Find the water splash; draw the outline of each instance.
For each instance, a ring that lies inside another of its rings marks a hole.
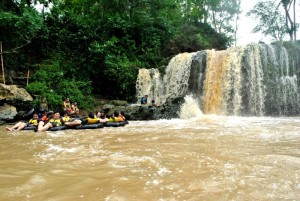
[[[184,97],[185,102],[181,105],[180,110],[180,119],[189,119],[194,117],[198,117],[202,115],[202,113],[199,107],[198,101],[195,99],[194,99],[192,95],[188,95]]]

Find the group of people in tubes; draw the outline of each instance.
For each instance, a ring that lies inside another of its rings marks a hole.
[[[77,107],[71,106],[74,104],[70,104],[70,100],[68,98],[63,101],[63,115],[62,118],[60,112],[47,111],[41,110],[44,113],[34,113],[31,119],[27,122],[21,121],[17,123],[11,127],[6,127],[7,132],[8,131],[33,130],[36,131],[59,130],[61,128],[65,129],[68,128],[100,128],[104,125],[123,125],[127,123],[125,116],[123,111],[115,111],[109,118],[102,109],[97,113],[90,112],[87,118],[79,118],[79,110],[75,101],[75,105]],[[118,124],[112,124],[114,123],[120,123]]]

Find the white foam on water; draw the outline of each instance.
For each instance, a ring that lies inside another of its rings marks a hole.
[[[77,150],[78,149],[74,147],[72,148],[64,148],[59,146],[53,145],[49,145],[50,147],[46,150],[49,151],[62,152],[71,153],[75,153]]]

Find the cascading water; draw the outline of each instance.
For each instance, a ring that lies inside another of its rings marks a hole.
[[[171,100],[177,97],[183,97],[187,93],[188,85],[189,87],[188,80],[189,80],[192,57],[195,53],[184,53],[176,56],[172,59],[166,69],[166,73],[162,80],[160,77],[160,72],[156,69],[140,69],[136,84],[137,98],[138,100],[142,97],[147,94],[151,100],[156,100],[156,104],[160,105],[164,104],[167,100]]]
[[[225,110],[227,115],[228,114],[239,115],[241,110],[242,97],[241,92],[242,83],[241,80],[241,62],[244,50],[243,46],[242,47],[234,48],[229,49],[227,56],[228,59],[224,61],[227,72],[226,70],[224,73],[224,81],[225,85],[223,104],[223,111]]]
[[[150,74],[148,69],[139,69],[139,72],[136,84],[137,97],[142,97],[146,94],[149,94],[152,85],[151,80]]]
[[[244,54],[243,69],[245,73],[244,72],[244,77],[246,82],[244,82],[244,94],[246,106],[248,109],[248,113],[251,115],[261,116],[264,115],[265,104],[264,104],[266,94],[265,91],[265,86],[263,82],[264,78],[263,66],[262,66],[260,50],[260,46],[256,44],[251,44],[246,47]],[[245,113],[247,113],[246,110]]]
[[[164,92],[165,96],[163,100],[162,99],[162,103],[166,102],[166,100],[169,100],[174,99],[178,97],[182,97],[186,95],[188,91],[188,84],[190,73],[191,66],[192,62],[192,56],[196,53],[184,53],[178,55],[171,59],[170,63],[169,64],[166,69],[166,73],[164,77],[164,88],[165,88]]]
[[[291,66],[290,64],[288,53],[286,48],[276,46],[272,45],[265,45],[261,46],[262,64],[264,68],[264,72],[265,76],[264,81],[266,88],[266,100],[265,98],[266,113],[269,114],[279,115],[298,114],[299,110],[299,92],[297,83],[298,81],[296,74],[296,70],[293,61]]]
[[[222,95],[222,63],[224,56],[225,58],[226,52],[224,51],[219,51],[217,52],[213,50],[208,52],[207,61],[206,78],[204,84],[204,112],[207,113],[221,113]]]
[[[188,94],[192,94],[200,103],[199,105],[202,111],[206,114],[239,115],[252,115],[256,116],[269,115],[294,115],[299,114],[299,99],[298,78],[300,70],[298,69],[299,61],[290,60],[289,53],[285,47],[281,46],[258,44],[251,44],[244,47],[236,47],[221,51],[209,50],[201,51],[194,53],[185,53],[175,56],[170,62],[166,69],[165,75],[161,78],[159,72],[155,70],[155,74],[160,76],[150,76],[152,69],[148,70],[145,69],[141,70],[137,83],[137,97],[141,97],[145,94],[151,94],[151,88],[159,89],[157,91],[153,90],[155,99],[158,100],[161,105],[179,98],[183,98]],[[144,82],[140,83],[141,77],[153,81]]]
[[[280,106],[279,108],[280,114],[288,114],[296,112],[299,108],[299,96],[297,82],[297,78],[295,70],[293,65],[289,65],[289,59],[287,50],[285,48],[281,48],[279,58],[280,64],[282,67],[282,72],[279,79],[280,81],[280,90],[279,94],[283,95],[282,96],[280,103],[281,108]]]
[[[213,50],[208,52],[207,63],[206,77],[204,85],[205,99],[204,109],[205,113],[227,114],[231,114],[236,115],[240,114],[241,100],[241,61],[243,53],[243,48],[231,48],[226,51],[221,51],[217,52]]]
[[[137,98],[138,100],[145,95],[148,95],[148,99],[151,100],[155,100],[156,104],[160,105],[161,103],[161,99],[164,95],[162,92],[162,83],[160,74],[158,70],[159,69],[155,69],[151,68],[153,69],[139,69],[139,72],[136,84]]]

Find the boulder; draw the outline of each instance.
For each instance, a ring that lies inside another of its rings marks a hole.
[[[159,119],[160,113],[160,108],[156,108],[147,106],[136,105],[132,105],[128,107],[126,107],[125,111],[125,115],[126,119],[131,120],[155,120]]]
[[[115,112],[113,111],[120,111],[118,112],[122,111],[126,111],[126,107],[124,106],[114,106],[112,109],[111,107],[108,111],[108,108],[103,108],[103,109],[106,113],[107,115],[111,115]]]
[[[3,106],[0,106],[0,119],[3,120],[13,120],[16,116],[18,114],[16,109],[15,107],[10,105],[6,103],[5,102]]]
[[[33,101],[33,99],[31,95],[23,88],[22,88],[17,87],[17,85],[10,85],[0,84],[0,100],[8,100],[8,101],[16,99],[24,101]]]
[[[128,102],[123,100],[113,100],[109,103],[116,106],[127,106],[128,104]]]
[[[112,109],[115,108],[115,105],[109,104],[105,104],[102,108],[103,110],[107,110],[107,111]]]

